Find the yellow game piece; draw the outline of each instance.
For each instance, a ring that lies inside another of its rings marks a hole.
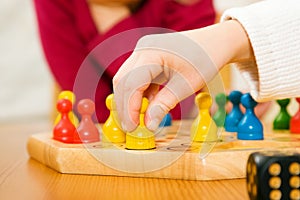
[[[72,102],[73,105],[75,102],[75,96],[73,92],[71,91],[66,90],[64,91],[63,91],[59,94],[58,99],[58,100],[62,99],[66,99]],[[72,110],[71,112],[69,112],[68,116],[70,120],[73,124],[73,126],[74,124],[76,128],[79,122],[78,119],[75,114],[74,114]],[[56,125],[61,119],[61,114],[58,114],[58,115],[55,120],[54,125]]]
[[[131,132],[127,132],[126,137],[126,147],[127,149],[140,150],[154,149],[155,147],[155,140],[154,133],[148,129],[146,128],[144,120],[144,114],[148,106],[148,100],[145,98],[143,98],[142,103],[140,114],[140,123],[138,127],[133,131]]]
[[[114,143],[120,143],[125,142],[125,133],[120,127],[118,123],[117,117],[116,106],[113,98],[114,96],[115,95],[111,94],[106,98],[106,105],[109,110],[110,110],[110,114],[108,118],[104,124],[102,128],[104,136],[103,141],[106,141]]]
[[[199,109],[199,113],[197,117],[194,121],[191,128],[191,140],[196,142],[213,141],[217,141],[218,138],[217,133],[218,130],[216,125],[209,112],[209,110],[212,104],[212,100],[211,96],[207,93],[206,92],[202,92],[197,95],[195,99],[195,103],[198,107]]]

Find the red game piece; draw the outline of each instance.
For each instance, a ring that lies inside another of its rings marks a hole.
[[[74,143],[88,143],[100,141],[99,134],[99,132],[93,121],[91,117],[92,115],[95,111],[95,105],[93,101],[89,99],[83,99],[77,104],[78,111],[81,115],[82,118],[80,123],[75,134],[74,141]]]
[[[70,120],[68,116],[68,114],[72,109],[72,102],[66,99],[59,99],[57,103],[57,109],[60,113],[61,115],[61,119],[54,128],[53,131],[53,139],[66,143],[73,143],[74,133],[74,132],[76,129],[75,127]]]
[[[293,133],[300,133],[300,107],[299,105],[299,109],[297,113],[291,118],[290,123],[290,132]],[[295,99],[297,100],[296,101],[300,104],[300,97],[299,97]]]

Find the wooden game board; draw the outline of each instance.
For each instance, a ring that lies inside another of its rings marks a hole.
[[[128,150],[124,149],[124,144],[119,144],[115,145],[107,142],[100,142],[89,144],[67,144],[56,141],[52,139],[52,133],[44,133],[32,135],[28,141],[28,152],[31,157],[48,166],[62,173],[78,174],[101,175],[129,176],[136,177],[148,177],[178,179],[195,180],[212,180],[223,179],[244,178],[246,175],[246,164],[249,154],[255,151],[276,148],[290,148],[300,152],[300,134],[291,134],[287,132],[275,133],[270,132],[265,134],[265,139],[260,141],[248,141],[237,140],[234,133],[221,132],[220,141],[216,143],[195,143],[191,144],[189,136],[191,121],[176,121],[173,126],[165,128],[156,135],[156,142],[157,148],[153,150],[138,151]]]

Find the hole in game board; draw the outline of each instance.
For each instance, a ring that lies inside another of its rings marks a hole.
[[[176,151],[186,151],[190,152],[194,151],[199,150],[200,146],[194,146],[190,144],[186,143],[184,143],[179,146],[168,147],[167,150]]]

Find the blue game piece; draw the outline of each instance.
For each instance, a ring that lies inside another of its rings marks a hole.
[[[160,127],[164,127],[173,125],[172,124],[172,117],[170,113],[167,113],[163,119],[162,120],[159,126]]]
[[[262,124],[259,119],[255,116],[254,108],[257,104],[257,103],[248,92],[241,97],[241,101],[242,105],[246,108],[246,111],[239,123],[238,126],[237,138],[243,140],[262,140],[263,138],[263,128]]]
[[[229,132],[237,132],[237,127],[239,122],[243,116],[243,114],[240,109],[240,100],[243,94],[239,91],[238,91],[235,90],[231,92],[228,97],[230,101],[231,101],[233,106],[231,112],[226,116],[225,121],[225,130]]]

